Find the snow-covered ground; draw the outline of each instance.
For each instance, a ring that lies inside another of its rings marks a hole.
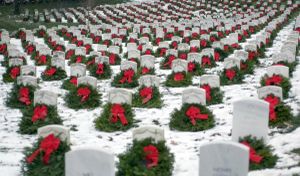
[[[157,60],[156,69],[157,75],[161,77],[161,85],[160,90],[163,96],[164,104],[163,109],[148,109],[134,108],[135,115],[135,119],[140,120],[138,126],[159,124],[165,131],[166,141],[168,146],[175,155],[175,159],[173,176],[194,176],[198,175],[198,167],[199,147],[203,144],[211,141],[226,140],[231,140],[232,116],[232,102],[240,99],[244,97],[257,97],[256,91],[259,86],[260,79],[266,72],[266,67],[272,64],[271,57],[273,53],[278,52],[283,43],[286,39],[288,34],[292,31],[293,22],[281,30],[276,38],[272,47],[267,50],[266,58],[261,59],[261,67],[256,67],[254,75],[247,75],[244,84],[227,86],[222,86],[221,89],[225,92],[224,103],[218,105],[208,106],[215,116],[216,124],[215,128],[200,132],[183,132],[171,131],[168,126],[170,119],[170,115],[173,110],[181,106],[181,93],[184,88],[166,88],[162,83],[166,80],[166,75],[171,73],[171,71],[159,70],[159,63],[160,59]],[[58,102],[58,113],[62,117],[64,126],[76,128],[71,131],[71,138],[72,148],[80,146],[92,146],[109,150],[116,155],[125,152],[128,145],[132,143],[132,129],[125,132],[116,132],[112,133],[100,132],[95,129],[93,121],[101,114],[102,108],[100,107],[93,110],[82,110],[76,111],[69,108],[65,105],[64,98],[67,92],[60,88],[62,81],[42,82],[38,85],[43,89],[55,92],[59,95]],[[20,161],[24,156],[22,153],[24,147],[29,147],[37,139],[37,135],[22,135],[17,132],[18,128],[18,124],[22,116],[21,112],[16,109],[10,109],[5,106],[5,101],[12,87],[12,84],[4,84],[0,76],[0,175],[7,176],[15,176],[20,175]],[[294,166],[299,163],[300,158],[290,151],[296,148],[300,148],[300,127],[291,133],[281,134],[273,130],[268,142],[274,149],[275,154],[279,156],[278,162],[275,168],[260,171],[250,172],[248,176],[290,176],[296,173],[300,173],[300,166]],[[290,93],[291,98],[285,100],[293,109],[294,116],[298,113],[300,101],[300,66],[298,65],[293,77],[291,80],[293,86]],[[104,105],[107,101],[107,93],[111,88],[110,84],[111,80],[99,81],[97,87],[99,92],[103,94],[103,99]],[[23,51],[20,40],[12,39],[12,42],[18,45],[18,49]],[[45,66],[38,66],[38,77],[45,68]],[[114,75],[120,71],[118,66],[113,66]],[[215,73],[223,68],[221,63],[213,72]],[[192,83],[199,84],[199,77],[195,77]],[[5,72],[5,67],[0,67],[0,75]],[[28,64],[33,64],[28,55]],[[69,66],[65,67],[69,75]],[[37,40],[42,43],[42,39]],[[0,56],[1,61],[4,56]],[[254,39],[255,35],[251,37]]]

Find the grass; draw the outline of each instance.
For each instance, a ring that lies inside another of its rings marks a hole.
[[[5,29],[11,32],[16,31],[20,28],[32,29],[37,28],[41,25],[43,25],[47,27],[48,28],[53,27],[59,25],[64,25],[68,26],[75,25],[72,23],[56,23],[36,22],[38,23],[32,22],[24,22],[22,21],[22,17],[18,15],[14,15],[14,4],[9,4],[7,5],[0,5],[0,29]],[[43,11],[43,9],[48,9],[48,10],[56,8],[58,9],[62,8],[81,7],[87,7],[87,2],[89,1],[78,1],[74,0],[68,1],[64,0],[66,1],[55,1],[39,3],[33,3],[21,4],[20,6],[21,14],[25,12],[25,9],[29,9],[30,15],[34,15],[33,14],[34,9],[38,9],[39,13]],[[103,4],[115,4],[125,2],[129,0],[94,0],[90,5],[95,6]]]

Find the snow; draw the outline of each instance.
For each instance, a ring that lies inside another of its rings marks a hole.
[[[224,103],[217,105],[208,106],[215,116],[216,124],[215,128],[200,132],[185,132],[171,131],[168,126],[170,119],[170,115],[175,108],[180,108],[181,104],[181,93],[184,88],[167,88],[161,84],[160,91],[163,96],[164,105],[162,109],[150,109],[134,108],[135,115],[135,119],[141,121],[136,125],[140,126],[147,125],[155,125],[155,121],[159,122],[159,126],[165,130],[166,142],[171,151],[175,156],[173,176],[194,176],[198,175],[198,167],[199,147],[204,144],[211,141],[227,140],[231,140],[232,116],[232,102],[240,99],[244,97],[258,97],[256,92],[259,85],[260,78],[266,73],[266,67],[272,63],[270,57],[281,47],[287,36],[292,30],[294,22],[282,29],[275,40],[272,47],[267,50],[265,59],[260,59],[261,67],[257,67],[254,74],[246,76],[245,83],[238,85],[222,86],[221,90],[225,92]],[[45,82],[41,81],[39,85],[42,89],[53,91],[59,95],[58,102],[58,113],[62,117],[64,126],[69,127],[75,127],[77,131],[71,131],[71,147],[90,146],[101,148],[113,152],[116,156],[115,160],[118,161],[117,155],[126,151],[127,146],[132,143],[132,128],[126,132],[119,132],[109,133],[97,131],[94,126],[94,121],[101,113],[103,109],[100,107],[93,110],[82,110],[76,111],[69,108],[65,105],[64,98],[67,92],[60,88],[62,81]],[[37,135],[22,135],[17,132],[22,115],[20,111],[16,109],[10,109],[5,106],[5,100],[13,85],[0,82],[0,174],[6,176],[15,176],[20,175],[20,162],[24,156],[22,153],[24,147],[29,147],[37,140]],[[299,128],[290,133],[280,134],[276,128],[269,131],[274,133],[269,136],[268,144],[274,148],[274,153],[280,157],[275,168],[250,172],[248,176],[290,176],[296,173],[300,173],[300,166],[295,166],[299,163],[300,158],[290,151],[296,148],[300,148],[300,128]],[[293,108],[294,115],[298,114],[300,99],[300,66],[298,65],[292,79],[292,88],[290,94],[293,97],[284,101]],[[102,99],[104,105],[107,102],[108,92],[111,88],[110,84],[111,80],[98,81],[97,88],[99,92],[103,94]],[[159,70],[159,63],[160,59],[157,59],[156,68],[156,73],[161,77],[161,83],[167,78],[165,77],[172,72],[168,70]],[[12,39],[11,42],[17,45],[19,50],[23,51],[20,40]],[[222,64],[218,64],[218,67],[212,70],[214,74],[222,69]],[[119,66],[113,66],[114,76],[120,71]],[[38,77],[46,67],[38,66]],[[193,79],[193,85],[199,84],[199,76]],[[5,72],[5,67],[0,67],[0,76]],[[29,64],[33,64],[28,55],[27,60]],[[35,38],[39,43],[43,43],[43,40]],[[66,65],[67,74],[69,74],[69,66]],[[253,40],[258,34],[251,36]],[[3,60],[3,56],[0,56],[0,60]]]

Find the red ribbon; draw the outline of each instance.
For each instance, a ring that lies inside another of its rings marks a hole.
[[[111,64],[115,64],[116,60],[116,55],[112,53],[109,55],[109,63]]]
[[[200,87],[206,91],[206,99],[207,101],[211,101],[212,97],[211,96],[211,87],[207,84],[205,84]]]
[[[198,38],[199,34],[197,33],[192,33],[192,38]]]
[[[186,60],[187,58],[187,54],[185,53],[181,53],[179,56],[180,59]]]
[[[241,37],[243,36],[239,34],[238,37],[238,41],[240,41],[244,38]]]
[[[268,102],[269,104],[269,118],[271,121],[275,121],[277,117],[275,110],[276,107],[280,102],[279,98],[275,96],[269,95],[264,99],[264,100]]]
[[[211,42],[215,42],[216,40],[217,39],[213,36],[210,36],[210,40]]]
[[[71,77],[70,82],[71,83],[75,86],[77,86],[77,77]]]
[[[73,56],[75,52],[73,51],[75,50],[69,50],[66,55],[66,59],[68,59]]]
[[[89,44],[87,44],[85,45],[86,53],[88,53],[91,48],[91,45]]]
[[[236,43],[235,43],[230,46],[233,48],[239,48],[239,45]]]
[[[151,145],[147,145],[149,146],[145,146],[143,149],[146,155],[145,157],[147,165],[146,163],[146,165],[148,169],[158,165],[159,158],[159,154],[158,150],[155,146]]]
[[[83,56],[76,56],[75,62],[77,63],[81,63],[83,58],[81,57]]]
[[[219,61],[220,59],[220,55],[216,50],[214,53],[214,57],[215,61]]]
[[[151,55],[151,49],[150,51],[149,49],[145,51],[145,55]]]
[[[175,49],[177,49],[178,45],[179,44],[175,41],[174,40],[171,44],[171,46]]]
[[[207,46],[207,41],[205,40],[201,40],[200,42],[200,46],[205,47]]]
[[[54,75],[56,73],[57,69],[55,67],[51,67],[51,68],[45,71],[45,75],[50,76]]]
[[[122,105],[118,104],[113,104],[111,110],[111,121],[112,123],[116,123],[118,120],[119,118],[123,126],[127,125],[128,124],[125,114],[124,115],[125,111],[123,107],[122,106]]]
[[[198,48],[196,47],[190,47],[190,52],[198,52]]]
[[[228,45],[224,45],[224,50],[226,53],[229,49],[229,46]]]
[[[179,73],[175,73],[174,75],[174,79],[172,80],[177,81],[182,81],[184,78],[184,74],[180,72]]]
[[[257,154],[256,153],[255,149],[253,147],[252,148],[248,142],[245,141],[240,143],[246,146],[250,149],[249,152],[250,157],[250,161],[257,164],[261,163],[261,162],[263,158],[263,157]]]
[[[190,120],[193,126],[194,125],[195,127],[196,123],[197,118],[198,119],[202,120],[206,120],[208,119],[208,115],[206,114],[201,114],[201,112],[199,108],[194,106],[191,106],[186,112],[186,117],[187,115]]]
[[[256,56],[256,52],[254,51],[249,51],[248,54],[248,60],[253,60]]]
[[[144,88],[140,90],[140,96],[143,98],[142,103],[144,104],[151,100],[153,95],[153,88],[151,87],[144,87]]]
[[[196,66],[195,63],[191,62],[189,62],[188,65],[188,72],[193,72]]]
[[[165,48],[161,48],[160,53],[160,57],[161,57],[166,54],[167,49]]]
[[[168,61],[164,64],[165,68],[167,66],[171,67],[173,60],[177,59],[176,58],[174,55],[171,55],[168,57]]]
[[[38,105],[40,106],[36,106],[34,109],[34,113],[32,117],[32,121],[33,123],[40,119],[43,120],[45,119],[48,113],[48,109],[46,105]]]
[[[44,164],[48,164],[50,159],[51,154],[59,148],[60,143],[60,139],[55,137],[53,134],[50,134],[42,140],[40,144],[38,149],[31,154],[27,159],[26,157],[26,161],[30,164],[34,161],[39,154],[40,152],[44,152],[43,161]]]
[[[18,67],[13,67],[10,71],[10,75],[12,79],[15,79],[19,74],[20,76],[20,68]]]
[[[142,73],[143,75],[149,73],[150,71],[150,69],[146,67],[143,67],[142,69]]]
[[[132,79],[135,73],[134,70],[130,69],[126,70],[123,72],[123,77],[119,82],[123,84],[124,83],[126,82],[131,83],[132,81]]]
[[[100,63],[97,65],[97,67],[96,74],[101,75],[104,73],[104,64]]]
[[[236,75],[236,73],[234,69],[227,69],[225,74],[226,76],[229,80],[233,80],[233,79]]]
[[[55,50],[58,51],[63,51],[63,49],[61,45],[57,45],[59,46],[56,46]]]
[[[210,57],[206,56],[203,56],[202,59],[202,64],[203,66],[208,65],[209,65],[210,67],[211,63]]]
[[[38,60],[38,64],[46,64],[47,62],[47,57],[45,55],[41,55],[43,56],[40,56]]]
[[[161,38],[156,38],[155,42],[158,46],[161,41]]]
[[[274,75],[271,77],[267,78],[265,82],[267,86],[268,85],[280,85],[283,80],[283,78],[279,75]]]
[[[7,46],[4,42],[3,44],[0,44],[0,53],[4,53],[6,50]]]
[[[87,101],[91,92],[89,88],[87,87],[82,87],[77,90],[77,94],[80,98],[81,96],[81,102],[83,102]]]
[[[25,87],[21,87],[19,90],[19,101],[27,105],[30,105],[31,103],[31,101],[29,95],[30,93],[29,88]]]
[[[143,47],[143,45],[139,45],[137,49],[141,51],[142,51]]]
[[[26,49],[27,54],[32,54],[35,48],[33,45],[29,45]]]

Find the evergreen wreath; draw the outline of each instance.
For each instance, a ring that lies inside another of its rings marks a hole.
[[[14,82],[20,74],[20,66],[14,66],[10,67],[6,69],[6,74],[5,72],[2,76],[3,78],[3,82],[6,83]]]
[[[133,102],[132,106],[134,107],[149,108],[161,108],[163,104],[162,97],[162,95],[160,93],[158,88],[154,86],[150,87],[142,86],[138,89],[138,92],[134,94],[133,98]],[[141,95],[141,94],[144,94],[140,91],[144,90],[145,91],[147,89],[144,88],[151,88],[147,90],[152,89],[151,92],[151,99],[146,102],[143,103],[144,99],[147,98],[145,94],[143,98]]]
[[[41,74],[41,78],[45,81],[50,81],[61,80],[67,78],[67,76],[66,71],[60,68],[59,68],[52,66],[47,66],[46,70]]]
[[[69,90],[76,89],[77,85],[77,77],[72,76],[68,79],[64,80],[64,81],[61,88],[66,89],[64,90]]]
[[[171,130],[188,131],[189,131],[193,132],[206,130],[214,127],[215,126],[214,122],[215,124],[214,116],[210,110],[204,106],[200,104],[190,104],[184,103],[180,109],[176,109],[172,112],[171,117],[171,119],[169,125]],[[195,113],[195,125],[193,125],[192,121],[188,115],[190,110],[192,110],[191,108],[195,109],[196,107],[199,111],[199,113]],[[203,115],[207,117],[207,119],[197,119],[196,115]]]
[[[192,78],[191,74],[184,72],[180,72],[176,73],[172,72],[171,74],[167,76],[167,81],[166,79],[165,85],[168,87],[184,87],[188,86],[192,84]],[[179,75],[178,77],[177,79],[177,75]]]
[[[125,78],[126,78],[126,76],[125,72],[131,70],[134,72],[132,69],[128,69],[130,70],[124,70],[120,72],[120,73],[115,76],[111,84],[113,87],[126,88],[133,88],[138,86],[139,85],[138,80],[139,75],[136,73],[135,72],[131,78],[131,82],[126,79],[128,81],[120,81]]]
[[[103,79],[108,79],[110,78],[112,74],[112,69],[111,71],[110,65],[109,65],[106,63],[99,63],[97,64],[93,64],[90,69],[90,75],[91,75],[97,78],[98,79],[102,80]]]
[[[120,154],[119,157],[119,162],[117,165],[118,171],[116,175],[118,176],[129,175],[136,175],[159,176],[170,176],[172,175],[174,159],[174,154],[170,153],[170,149],[166,147],[165,141],[159,141],[155,143],[154,139],[148,138],[141,141],[138,141],[134,140],[132,146],[130,146],[124,154]],[[147,167],[146,153],[144,152],[144,148],[151,145],[157,148],[158,154],[158,158],[157,165],[150,168]]]
[[[122,131],[126,131],[132,127],[136,126],[134,124],[135,122],[133,118],[134,116],[134,114],[130,105],[126,104],[121,104],[121,108],[122,107],[124,111],[123,113],[127,121],[127,125],[123,125],[120,119],[116,119],[118,120],[115,122],[112,121],[113,114],[112,113],[113,106],[117,104],[115,104],[107,103],[103,108],[103,110],[100,116],[96,119],[95,120],[95,126],[98,130],[107,132]],[[119,112],[118,115],[119,117]]]
[[[206,90],[206,104],[208,105],[212,105],[219,104],[223,102],[224,93],[225,92],[221,91],[219,87],[212,88],[207,84],[202,84],[204,85],[200,85],[200,87]]]
[[[81,63],[85,64],[87,60],[86,61],[86,57],[81,55],[72,55],[70,58],[69,62],[67,63],[70,65],[73,63]]]
[[[36,89],[34,86],[26,85],[28,86],[20,85],[16,84],[18,83],[14,83],[12,90],[9,94],[9,95],[6,101],[6,105],[9,107],[13,108],[24,109],[31,105],[33,101],[34,93]]]
[[[242,72],[239,70],[237,66],[234,67],[229,69],[225,69],[221,72],[220,77],[221,86],[222,85],[228,85],[235,84],[239,84],[243,83],[244,76]]]
[[[269,75],[264,75],[261,80],[260,82],[262,87],[268,85],[274,85],[278,86],[282,88],[283,96],[283,98],[288,98],[288,95],[289,91],[291,88],[292,87],[289,79],[280,75],[274,75],[271,77],[267,76]],[[270,80],[273,78],[278,79],[273,81],[267,81]]]

